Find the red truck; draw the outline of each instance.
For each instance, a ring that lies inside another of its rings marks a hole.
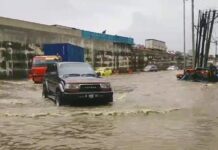
[[[49,56],[35,56],[32,61],[32,66],[30,74],[30,76],[34,82],[35,83],[41,83],[43,82],[45,73],[46,73],[47,65],[48,64],[57,62],[61,60],[59,56],[53,55]]]

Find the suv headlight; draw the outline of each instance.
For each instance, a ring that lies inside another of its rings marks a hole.
[[[72,84],[66,83],[68,84],[65,84],[64,88],[67,89],[79,89],[80,87],[80,85],[78,84]]]
[[[110,83],[101,83],[100,86],[101,88],[106,89],[111,88],[111,87]]]

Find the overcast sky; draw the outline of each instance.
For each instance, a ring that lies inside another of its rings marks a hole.
[[[108,34],[117,34],[134,38],[136,44],[144,44],[145,39],[155,38],[166,42],[169,50],[183,50],[183,0],[0,0],[0,16],[18,19],[40,23],[51,25],[52,24],[56,24],[63,25],[96,32],[101,32],[106,29]],[[195,0],[195,8],[196,20],[199,9],[218,9],[218,0]],[[188,0],[186,3],[186,7],[187,49],[191,49],[191,2]],[[218,30],[217,26],[215,30]]]

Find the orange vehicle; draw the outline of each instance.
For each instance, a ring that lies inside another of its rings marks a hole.
[[[210,81],[215,80],[213,81],[217,80],[216,73],[216,69],[214,70],[209,69],[211,68],[201,68],[199,67],[195,69],[185,69],[183,74],[179,74],[175,75],[177,76],[177,79],[187,80],[196,81]]]
[[[46,72],[47,66],[47,64],[53,63],[61,60],[60,57],[61,56],[52,55],[50,56],[36,56],[33,58],[31,72],[30,71],[30,76],[34,82],[35,83],[42,83],[44,79],[44,76]]]

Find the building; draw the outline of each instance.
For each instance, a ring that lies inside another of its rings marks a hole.
[[[105,34],[87,31],[82,30],[82,39],[86,42],[88,42],[83,45],[84,47],[86,52],[85,56],[87,61],[93,65],[95,67],[109,67],[116,70],[120,70],[126,69],[126,70],[131,67],[129,61],[131,61],[127,58],[130,57],[132,46],[134,42],[133,38],[124,37],[122,36]],[[95,45],[90,45],[90,42],[94,44]]]
[[[162,41],[154,39],[146,39],[145,42],[145,46],[147,49],[151,49],[160,50],[166,51],[167,49],[166,43]]]
[[[165,51],[154,49],[149,49],[139,45],[140,46],[137,46],[133,47],[132,60],[132,62],[131,60],[134,69],[139,70],[143,70],[146,65],[153,64],[157,65],[158,69],[163,70],[164,70],[171,65],[176,65],[175,56],[174,54]]]
[[[134,42],[133,38],[125,37],[117,35],[111,35],[103,33],[97,33],[59,25],[47,25],[8,18],[0,17],[0,77],[3,76],[15,78],[27,78],[29,70],[31,66],[31,60],[34,55],[43,55],[43,44],[62,43],[68,43],[79,46],[84,48],[85,52],[85,61],[89,63],[94,67],[110,67],[116,70],[126,70],[131,67],[129,60],[132,46]]]

